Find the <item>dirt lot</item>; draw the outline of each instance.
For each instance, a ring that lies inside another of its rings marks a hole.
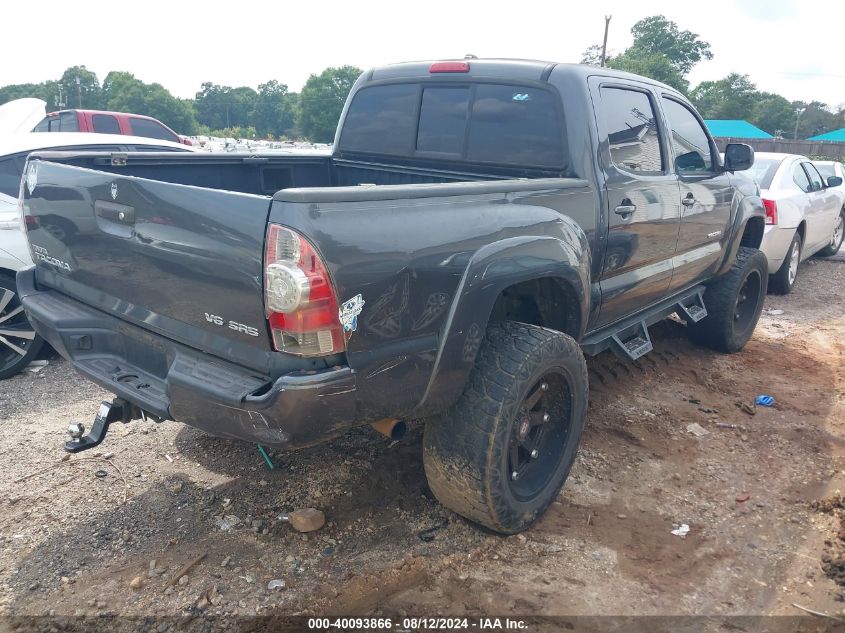
[[[392,445],[370,429],[361,429],[327,445],[293,454],[273,454],[278,468],[269,471],[255,447],[212,438],[176,423],[118,425],[97,452],[61,461],[65,427],[72,418],[89,423],[99,401],[108,397],[54,358],[40,373],[27,373],[0,384],[0,461],[5,472],[0,485],[0,614],[135,615],[226,614],[487,614],[802,614],[793,604],[834,615],[845,613],[845,592],[829,575],[845,583],[845,529],[840,524],[845,486],[845,372],[845,261],[811,261],[803,267],[795,293],[785,299],[769,295],[762,323],[745,351],[729,357],[696,348],[685,339],[682,326],[669,322],[655,329],[656,352],[633,364],[605,355],[589,360],[592,390],[587,432],[575,468],[559,499],[531,531],[508,539],[486,533],[439,506],[427,490],[421,461],[419,428],[404,442]],[[277,517],[285,511],[308,506],[324,510],[329,524],[312,535],[299,535]],[[773,394],[777,405],[751,413],[741,410],[759,394]],[[207,555],[179,584],[168,586],[178,570],[202,554]],[[685,539],[670,533],[681,522],[690,525]],[[287,588],[267,590],[272,579],[284,579]],[[695,422],[706,432],[700,436],[687,430]],[[129,587],[135,577],[143,579],[139,589]]]

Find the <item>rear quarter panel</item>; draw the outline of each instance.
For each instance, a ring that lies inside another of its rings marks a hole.
[[[396,199],[366,200],[341,200],[349,188],[279,192],[271,209],[270,221],[290,226],[315,242],[334,280],[340,303],[360,294],[365,304],[347,344],[348,365],[356,371],[362,418],[405,415],[448,406],[460,393],[471,368],[496,296],[504,287],[521,280],[543,276],[567,275],[589,295],[590,234],[594,234],[598,201],[592,188],[582,179],[549,179],[540,184],[519,182],[520,191],[508,191],[510,180],[484,186],[501,188],[502,192],[401,198],[404,187],[377,187],[381,195],[396,189]],[[479,183],[456,183],[436,187],[457,192]],[[336,201],[325,200],[326,195],[342,198]],[[307,203],[309,195],[321,201]]]

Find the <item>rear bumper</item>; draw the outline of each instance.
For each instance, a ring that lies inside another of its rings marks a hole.
[[[81,373],[107,390],[158,417],[182,422],[214,435],[263,444],[278,448],[296,448],[317,443],[340,433],[356,423],[356,376],[352,369],[340,366],[318,371],[302,371],[284,375],[273,381],[262,374],[202,353],[90,307],[55,291],[35,289],[33,268],[18,273],[18,286],[25,310],[36,331]]]
[[[770,225],[766,225],[762,242],[760,248],[768,258],[769,274],[774,274],[781,267],[796,231],[796,228],[781,228],[777,226]]]

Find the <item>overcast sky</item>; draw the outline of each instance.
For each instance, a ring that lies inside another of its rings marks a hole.
[[[41,0],[36,4],[7,0],[0,3],[3,61],[0,65],[0,85],[56,79],[69,65],[85,65],[103,79],[110,70],[127,70],[146,82],[159,82],[179,97],[193,97],[204,81],[233,86],[252,86],[276,78],[297,92],[310,74],[329,66],[351,64],[364,68],[407,60],[460,57],[468,52],[483,57],[517,57],[577,63],[587,46],[601,42],[604,14],[612,14],[608,49],[619,53],[631,43],[630,28],[639,18],[660,13],[711,43],[714,59],[698,65],[689,76],[691,83],[720,78],[733,71],[748,74],[760,89],[779,93],[791,100],[820,100],[832,105],[845,103],[845,2],[841,0],[802,1],[784,0],[653,0],[638,3],[627,0],[475,2],[471,0],[366,0],[206,1],[183,0],[131,2],[92,0],[76,3]]]

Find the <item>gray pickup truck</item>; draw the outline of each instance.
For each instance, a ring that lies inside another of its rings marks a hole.
[[[21,188],[22,217],[36,266],[17,275],[23,306],[35,329],[83,374],[117,396],[102,405],[89,436],[75,426],[67,450],[85,449],[99,442],[111,421],[174,419],[217,435],[284,449],[311,445],[366,423],[394,429],[395,420],[424,420],[424,464],[433,494],[455,512],[504,534],[528,527],[556,497],[573,463],[588,407],[588,381],[584,355],[610,350],[633,360],[651,350],[648,326],[675,313],[685,322],[694,341],[724,352],[738,352],[752,336],[766,294],[767,262],[760,250],[765,215],[755,184],[739,172],[754,163],[750,146],[729,144],[722,160],[700,117],[679,92],[649,79],[595,67],[527,61],[469,59],[392,65],[364,72],[348,96],[331,153],[240,155],[41,153],[29,158]],[[62,238],[41,228],[49,216],[77,225]]]

